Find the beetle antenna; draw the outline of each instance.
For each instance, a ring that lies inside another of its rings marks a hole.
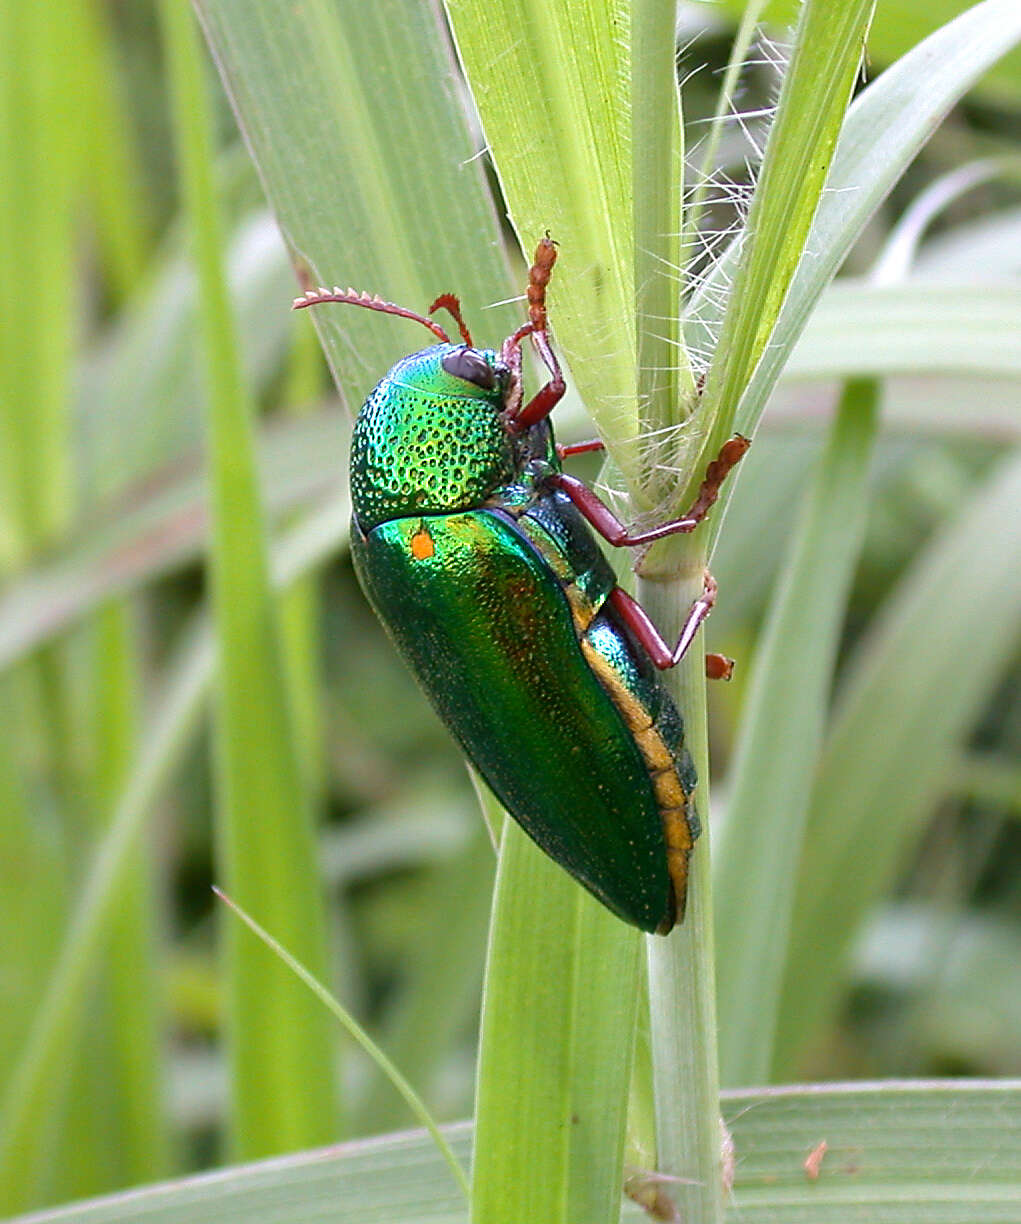
[[[345,291],[336,286],[331,290],[323,288],[310,290],[302,296],[294,299],[293,309],[300,309],[313,305],[333,302],[356,305],[369,309],[417,321],[430,330],[444,343],[451,343],[450,337],[446,333],[436,322],[417,313],[383,300],[377,295],[372,295],[349,288]]]
[[[436,298],[430,307],[428,312],[431,316],[435,311],[442,308],[448,311],[456,321],[460,334],[467,346],[474,347],[470,332],[462,316],[460,302],[455,294],[445,293]]]

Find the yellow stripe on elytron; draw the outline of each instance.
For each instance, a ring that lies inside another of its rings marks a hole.
[[[689,855],[693,843],[687,819],[688,798],[682,788],[673,757],[644,706],[622,683],[610,663],[582,637],[580,645],[587,662],[601,682],[631,731],[650,775],[662,821],[667,853],[667,865],[678,909],[677,920],[682,918],[687,885]]]
[[[668,871],[673,885],[677,905],[676,922],[683,920],[686,897],[690,854],[692,841],[687,819],[686,808],[671,808],[662,811],[667,852]]]

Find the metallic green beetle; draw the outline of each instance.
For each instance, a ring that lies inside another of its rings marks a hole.
[[[684,914],[689,854],[700,829],[692,798],[697,776],[685,744],[682,718],[655,670],[677,664],[712,605],[716,586],[709,574],[675,647],[667,646],[638,604],[619,588],[590,528],[615,545],[638,545],[695,527],[715,500],[721,482],[749,444],[740,437],[728,442],[710,468],[690,514],[648,532],[630,534],[589,488],[561,471],[562,457],[600,444],[557,447],[548,416],[564,392],[564,380],[548,340],[544,293],[557,253],[548,237],[539,243],[528,284],[529,320],[496,350],[475,348],[453,295],[441,296],[430,309],[446,308],[456,319],[464,343],[454,344],[434,320],[352,290],[315,290],[296,300],[295,307],[340,301],[418,320],[442,341],[399,361],[369,395],[355,423],[351,453],[352,555],[365,593],[441,717],[501,802],[539,846],[619,917],[647,932],[667,933]],[[523,403],[520,345],[530,335],[551,377],[527,404]]]

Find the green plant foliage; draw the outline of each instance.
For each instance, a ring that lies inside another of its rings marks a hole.
[[[1017,0],[880,4],[857,72],[872,3],[683,4],[659,0],[301,0],[57,0],[0,9],[0,694],[0,1214],[21,1224],[550,1221],[669,1220],[1013,1223],[1021,1216],[1018,757],[1020,414]],[[425,338],[410,322],[337,306],[291,314],[291,299],[310,285],[341,283],[424,311],[440,292],[457,292],[479,343],[497,342],[523,319],[524,260],[547,227],[560,245],[549,316],[571,389],[556,415],[559,441],[604,435],[611,460],[571,459],[629,521],[648,523],[690,500],[709,456],[735,427],[756,439],[703,528],[677,543],[614,561],[669,638],[711,564],[721,587],[705,643],[738,659],[733,681],[708,693],[696,649],[672,677],[697,761],[702,822],[685,924],[651,943],[611,918],[471,788],[456,749],[396,660],[347,566],[349,419],[382,372]],[[210,895],[217,882],[316,977],[303,985]],[[434,1118],[470,1185],[471,1203],[424,1131]],[[734,1144],[734,1188],[725,1190],[721,1114]],[[308,986],[344,1001],[339,1029]]]
[[[1016,1218],[1021,1153],[1016,1117],[1021,1101],[1021,1085],[1015,1081],[954,1086],[944,1083],[863,1085],[841,1084],[724,1094],[724,1115],[739,1153],[733,1195],[733,1217],[759,1224],[843,1224],[853,1209],[894,1223],[980,1221],[1009,1224]],[[186,1218],[194,1224],[232,1224],[255,1217],[268,1224],[310,1224],[326,1215],[342,1224],[387,1221],[399,1202],[405,1224],[460,1224],[468,1218],[462,1199],[432,1141],[421,1131],[242,1167],[88,1205],[20,1218],[17,1224],[173,1224]],[[469,1159],[472,1136],[468,1124],[445,1131],[458,1159]],[[650,1217],[634,1203],[624,1203],[619,1219],[636,1224]],[[819,1177],[811,1176],[804,1165],[815,1152]]]
[[[315,879],[315,848],[310,797],[302,779],[284,673],[279,623],[270,591],[262,508],[256,478],[251,410],[242,376],[221,255],[222,240],[214,185],[203,64],[191,13],[174,0],[163,0],[161,12],[183,198],[193,237],[204,353],[213,616],[219,648],[216,701],[217,856],[222,879],[238,901],[261,914],[317,973],[328,963],[323,909]],[[325,1015],[268,952],[229,923],[223,934],[229,989],[227,1031],[232,1072],[232,1144],[240,1154],[255,1156],[323,1141],[334,1135],[338,1120],[333,1072],[333,1043]]]

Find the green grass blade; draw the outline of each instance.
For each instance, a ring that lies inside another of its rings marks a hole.
[[[626,474],[636,474],[638,454],[629,448],[639,433],[636,370],[635,275],[635,214],[632,206],[633,170],[629,149],[632,133],[631,13],[628,6],[609,0],[548,4],[535,0],[448,0],[447,6],[458,47],[514,225],[526,254],[547,228],[562,247],[561,261],[551,289],[553,324],[558,343],[571,365],[579,392]],[[651,113],[643,120],[644,150],[649,153],[654,138],[665,143],[672,164],[681,145],[668,135],[676,119],[676,93],[659,100],[666,128],[656,129]],[[670,230],[663,226],[645,248],[650,254],[660,248]],[[653,5],[640,6],[651,22]],[[660,208],[670,204],[656,189]]]
[[[791,60],[788,66],[741,245],[736,272],[709,367],[702,409],[710,428],[703,454],[711,459],[733,429],[737,404],[766,348],[805,247],[857,75],[875,0],[861,0],[837,5],[809,0],[802,9]],[[696,471],[688,483],[692,495],[703,473]]]
[[[316,864],[309,797],[304,788],[289,709],[276,609],[270,593],[262,508],[255,473],[252,410],[245,393],[222,264],[218,201],[213,187],[208,107],[200,46],[191,11],[178,0],[165,0],[160,9],[171,87],[176,142],[184,198],[194,234],[208,399],[208,435],[213,599],[220,660],[218,676],[216,746],[218,871],[239,903],[261,915],[320,976],[328,963],[323,906]],[[267,950],[242,939],[235,924],[223,931],[228,980],[227,1033],[232,1069],[232,1143],[241,1154],[262,1155],[333,1139],[338,1121],[333,1040],[324,1014]]]
[[[969,281],[976,279],[990,279],[995,275],[1017,275],[1021,269],[1021,208],[1008,208],[955,227],[926,241],[917,259],[916,273],[929,279]]]
[[[16,1209],[27,1201],[33,1170],[44,1164],[47,1153],[38,1149],[45,1142],[54,1101],[54,1086],[60,1083],[65,1054],[86,1009],[89,984],[103,946],[103,935],[122,889],[147,816],[196,726],[210,686],[216,661],[215,644],[206,625],[195,631],[168,668],[169,682],[154,707],[155,713],[109,825],[99,844],[80,892],[26,1048],[0,1101],[0,1200]],[[332,556],[347,529],[351,508],[345,494],[290,528],[274,551],[273,582],[277,588],[285,587]]]
[[[727,820],[716,857],[717,969],[721,1023],[720,1054],[723,1080],[731,1085],[768,1081],[797,870],[817,756],[822,743],[832,675],[848,592],[864,534],[867,503],[863,495],[876,431],[878,390],[874,383],[851,383],[845,391],[812,482],[784,572],[779,578],[754,665],[733,768]]]
[[[817,775],[799,872],[777,1039],[776,1067],[790,1068],[804,1039],[835,1006],[845,976],[849,945],[874,899],[887,887],[902,856],[919,837],[933,800],[941,793],[963,737],[968,733],[1016,644],[1021,602],[1021,572],[1015,562],[1021,545],[1021,459],[1015,454],[996,469],[961,515],[933,540],[890,599],[879,623],[849,664]],[[976,599],[981,601],[982,617],[975,619]]]
[[[287,0],[269,0],[254,7],[245,0],[199,0],[197,7],[224,82],[302,284],[342,282],[424,310],[440,291],[457,291],[479,341],[500,340],[523,316],[516,306],[483,309],[508,294],[511,284],[496,219],[453,75],[439,13],[415,0],[385,0],[350,11],[322,0],[295,6]],[[421,328],[367,312],[339,307],[317,311],[315,321],[340,389],[352,412],[391,363],[423,342]]]
[[[1017,342],[1018,320],[1021,316],[1021,289],[1011,284],[937,284],[919,279],[896,285],[872,285],[856,280],[840,280],[822,296],[784,372],[785,379],[826,379],[851,374],[885,376],[900,374],[939,374],[1018,379],[1021,375],[1021,346]]]
[[[969,162],[940,176],[919,193],[892,227],[885,241],[882,255],[873,270],[873,279],[882,284],[893,284],[908,278],[918,258],[919,248],[933,222],[961,197],[983,184],[1001,177],[1008,179],[1021,171],[1021,159],[1008,157],[989,157]],[[1004,275],[1003,267],[989,268],[992,275]],[[969,271],[973,276],[976,270],[973,266]]]
[[[983,73],[1021,37],[1021,18],[1014,0],[985,0],[929,37],[871,83],[851,106],[833,157],[833,163],[805,250],[768,346],[743,393],[734,424],[739,431],[752,432],[790,354],[818,300],[874,212],[946,114]],[[692,302],[692,348],[708,347],[720,315],[713,303],[734,272],[739,248],[732,244]],[[715,537],[722,516],[718,512],[708,531]]]
[[[216,895],[232,909],[237,916],[272,953],[312,992],[315,997],[342,1025],[362,1049],[377,1065],[406,1103],[409,1109],[424,1126],[450,1169],[456,1182],[467,1200],[469,1191],[467,1177],[422,1100],[394,1064],[373,1041],[353,1017],[306,968],[248,914],[220,889],[214,888]]]
[[[507,820],[503,833],[486,976],[476,1111],[477,1142],[472,1174],[472,1224],[503,1224],[508,1220],[542,1220],[551,1224],[609,1224],[617,1219],[620,1201],[627,1092],[630,1076],[637,1002],[636,979],[639,936],[608,913],[538,849],[516,825]]]
[[[108,1000],[106,1023],[109,1038],[99,1073],[109,1104],[109,1124],[101,1129],[104,1145],[112,1149],[113,1185],[133,1185],[165,1175],[170,1168],[170,1136],[163,1092],[164,1077],[162,996],[157,981],[159,958],[151,845],[135,847],[109,921],[108,957],[96,991]],[[94,687],[94,776],[97,837],[112,818],[135,754],[138,725],[138,667],[132,610],[116,601],[99,611],[93,631]],[[75,1146],[76,1135],[69,1131],[63,1141],[66,1149]]]
[[[1021,1081],[959,1080],[811,1085],[724,1094],[724,1109],[738,1152],[732,1215],[743,1224],[847,1224],[856,1217],[894,1224],[1013,1224],[1017,1220],[1021,1177]],[[326,1217],[336,1224],[465,1224],[468,1213],[430,1136],[418,1131],[247,1165],[19,1218],[10,1224],[318,1224]],[[468,1123],[442,1129],[459,1161],[470,1158],[472,1135]],[[648,1224],[649,1215],[627,1202],[619,1218],[627,1224]],[[805,1159],[825,1140],[816,1180],[805,1171]]]
[[[50,5],[5,5],[0,16],[0,51],[3,85],[0,95],[0,155],[4,169],[0,182],[0,254],[4,269],[0,297],[0,497],[19,558],[61,536],[73,504],[68,386],[73,328],[73,303],[65,288],[70,278],[74,235],[72,203],[80,155],[71,118],[73,111],[75,6],[66,0]]]

